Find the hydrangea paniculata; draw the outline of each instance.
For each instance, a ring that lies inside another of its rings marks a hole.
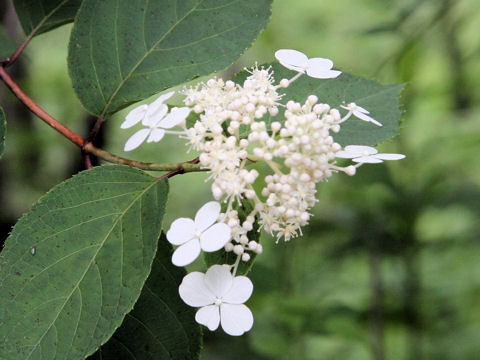
[[[348,111],[343,117],[339,110],[319,101],[315,94],[308,95],[303,102],[285,100],[282,91],[304,74],[317,79],[337,78],[342,72],[333,69],[333,61],[321,58],[310,58],[297,50],[281,49],[274,54],[283,66],[298,73],[290,79],[282,79],[276,85],[273,69],[256,66],[249,70],[246,79],[241,83],[214,78],[182,90],[185,107],[168,112],[168,106],[163,102],[172,96],[173,92],[161,96],[150,105],[142,105],[128,114],[121,128],[128,128],[140,122],[147,127],[134,134],[125,147],[132,150],[144,141],[158,141],[166,134],[175,134],[186,140],[191,149],[200,152],[199,163],[208,171],[212,195],[216,201],[208,202],[197,212],[195,219],[179,218],[172,223],[167,235],[168,242],[179,246],[172,255],[173,265],[182,266],[192,263],[202,251],[211,252],[221,249],[235,258],[235,262],[211,266],[206,273],[194,272],[185,276],[179,290],[181,298],[190,306],[199,307],[195,320],[215,331],[220,323],[225,332],[231,335],[241,335],[253,326],[253,317],[249,309],[243,304],[251,295],[253,288],[251,281],[244,276],[236,276],[240,261],[249,262],[253,255],[262,254],[263,248],[258,242],[258,236],[251,237],[253,229],[262,229],[275,237],[277,242],[281,239],[288,241],[300,235],[311,218],[310,211],[317,201],[316,185],[340,171],[352,177],[361,164],[403,159],[403,154],[379,154],[375,148],[359,145],[342,146],[333,139],[343,123],[352,117],[379,126],[383,125],[369,115],[369,111],[351,102],[339,106]],[[248,165],[264,161],[270,173],[262,175]],[[187,128],[185,120],[192,109],[198,118],[192,126]],[[247,201],[254,205],[241,217],[238,211]],[[338,158],[351,159],[354,163],[343,167],[336,163]],[[167,131],[174,126],[182,126],[182,131]]]

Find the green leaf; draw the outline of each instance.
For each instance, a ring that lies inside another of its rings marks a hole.
[[[250,45],[266,25],[270,12],[271,0],[173,0],[157,1],[135,0],[126,1],[116,0],[84,0],[77,16],[70,40],[68,62],[69,70],[73,85],[81,101],[87,110],[96,115],[112,113],[134,102],[191,79],[223,69],[234,62]]]
[[[15,226],[0,257],[0,358],[12,360],[19,359],[82,359],[93,352],[110,337],[137,300],[150,271],[160,233],[168,189],[167,181],[156,179],[141,171],[122,166],[102,166],[81,173],[55,187],[36,204]]]
[[[204,251],[204,261],[207,267],[217,264],[226,264],[233,265],[237,259],[238,256],[232,252],[226,252],[223,248],[215,252],[208,253]],[[238,216],[241,223],[243,223],[254,208],[254,203],[251,201],[243,199],[242,201],[242,205],[234,208],[238,213]],[[249,261],[245,262],[240,260],[236,273],[236,276],[245,275],[250,271],[256,258],[257,254],[253,252],[249,252],[251,257]],[[259,229],[258,216],[256,216],[256,220],[253,225],[253,228],[247,234],[248,239],[251,241],[253,240],[259,243],[260,235]],[[226,205],[222,204],[222,213],[226,210]]]
[[[141,360],[154,359],[191,360],[198,359],[201,346],[201,329],[194,319],[196,310],[186,305],[179,297],[178,288],[187,272],[182,268],[173,266],[171,262],[172,249],[164,234],[162,234],[156,256],[153,263],[151,272],[139,298],[133,310],[126,316],[122,325],[108,342],[88,360],[110,360],[124,359]]]
[[[18,17],[27,36],[34,36],[53,29],[67,23],[72,22],[83,0],[13,0]]]
[[[4,27],[0,24],[0,58],[4,58],[9,56],[13,54],[15,51],[17,47],[16,43],[8,36],[6,32]]]
[[[287,89],[279,89],[280,93],[284,93],[283,103],[289,100],[294,100],[304,104],[307,97],[312,94],[317,95],[320,103],[326,103],[333,107],[338,108],[344,115],[346,111],[338,107],[344,102],[348,103],[353,102],[369,110],[372,117],[383,124],[382,128],[358,119],[353,116],[341,125],[341,131],[333,136],[336,141],[345,146],[350,144],[369,145],[375,145],[398,134],[401,114],[399,107],[399,95],[404,85],[399,84],[382,85],[376,82],[357,76],[346,73],[342,73],[338,78],[325,80],[312,78],[304,75],[294,82]],[[287,69],[277,63],[264,65],[265,67],[272,66],[277,83],[284,78],[290,79],[297,73]],[[267,115],[264,119],[267,123],[283,120],[284,109],[280,108],[280,113],[274,119]],[[242,71],[233,80],[241,84],[248,74]]]
[[[5,147],[5,142],[6,128],[6,124],[5,115],[2,108],[0,106],[0,158],[2,157]]]

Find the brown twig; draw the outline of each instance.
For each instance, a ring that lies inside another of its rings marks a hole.
[[[27,95],[23,91],[13,80],[10,76],[5,70],[4,66],[0,66],[0,77],[20,101],[24,104],[36,115],[46,123],[60,133],[65,137],[78,146],[83,147],[84,143],[84,139],[79,135],[75,133],[55,119],[45,111],[37,104]]]
[[[55,119],[45,111],[28,96],[23,91],[15,82],[6,71],[2,63],[0,66],[0,77],[21,102],[27,106],[30,110],[42,120],[72,142],[79,147],[87,154],[92,154],[108,162],[118,164],[126,165],[144,170],[157,171],[170,171],[163,177],[171,177],[177,174],[188,172],[205,171],[199,164],[198,158],[192,160],[184,163],[147,163],[120,157],[102,149],[95,147],[90,141],[86,141],[84,138],[77,134]],[[92,164],[86,159],[87,168]]]
[[[144,170],[157,171],[168,171],[172,172],[176,171],[178,173],[205,171],[206,169],[202,168],[198,163],[197,159],[188,162],[182,163],[148,163],[124,158],[120,157],[102,149],[97,148],[91,143],[87,143],[83,148],[83,150],[96,156],[108,162],[119,164],[127,165],[133,167]],[[178,172],[180,168],[183,172]]]
[[[13,55],[7,58],[3,61],[2,62],[1,66],[6,68],[7,67],[11,66],[17,59],[23,51],[27,45],[28,45],[34,34],[33,32],[28,36],[26,37],[14,53]]]

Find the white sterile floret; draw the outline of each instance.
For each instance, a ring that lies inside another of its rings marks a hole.
[[[174,91],[162,95],[149,105],[144,104],[134,109],[126,116],[126,120],[121,125],[122,130],[129,128],[140,122],[146,127],[138,131],[128,139],[124,147],[124,151],[130,151],[138,147],[146,140],[149,142],[158,142],[165,136],[165,129],[169,129],[184,122],[191,110],[189,107],[175,108],[168,114],[168,106],[162,102],[173,96]]]
[[[359,106],[354,103],[350,103],[346,105],[340,105],[340,107],[349,111],[344,120],[345,120],[353,114],[356,117],[361,120],[372,123],[378,126],[383,126],[382,124],[368,115],[369,111]]]
[[[189,264],[197,258],[201,250],[208,252],[216,251],[222,248],[231,238],[231,231],[229,226],[224,223],[216,223],[220,215],[221,205],[217,202],[213,201],[207,203],[200,208],[197,213],[194,220],[187,218],[180,218],[174,221],[171,226],[166,235],[168,241],[174,245],[180,245],[173,254],[172,259],[172,263],[177,266],[184,266]]]
[[[385,160],[399,160],[405,158],[406,156],[402,154],[388,153],[378,153],[378,150],[372,147],[359,145],[347,145],[345,149],[336,153],[335,156],[338,158],[346,158],[358,163],[381,163]]]
[[[275,52],[275,56],[280,63],[281,64],[288,69],[296,71],[300,73],[305,73],[309,76],[315,78],[323,79],[336,78],[341,74],[342,71],[332,70],[333,64],[331,60],[323,58],[313,58],[309,59],[305,54],[299,51],[290,49],[281,49]]]
[[[228,334],[234,336],[239,336],[251,329],[253,325],[253,316],[249,308],[244,304],[251,296],[253,289],[253,284],[247,277],[243,276],[234,277],[230,272],[228,268],[220,265],[214,265],[209,268],[205,274],[198,272],[193,272],[185,276],[179,287],[179,294],[183,301],[188,305],[194,307],[200,307],[196,314],[195,319],[198,323],[206,326],[209,330],[214,331],[221,324],[223,330]]]

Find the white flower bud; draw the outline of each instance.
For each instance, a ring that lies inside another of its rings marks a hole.
[[[318,97],[314,95],[310,95],[307,99],[308,103],[310,103],[312,105],[316,104],[318,101]]]
[[[235,245],[233,249],[233,251],[236,255],[240,255],[244,253],[244,249],[242,245]]]
[[[300,219],[305,222],[309,222],[308,221],[310,217],[310,214],[306,213],[308,212],[304,212],[300,215]]]
[[[253,224],[250,222],[246,221],[242,224],[242,228],[246,230],[247,231],[249,231],[253,229]]]
[[[271,107],[270,109],[269,107],[269,111],[268,109],[270,115],[273,116],[274,116],[278,115],[279,111],[277,107]]]
[[[354,176],[356,172],[356,167],[352,165],[349,166],[345,168],[345,173],[350,176]]]
[[[279,122],[273,122],[269,125],[271,126],[271,130],[275,132],[276,132],[281,129],[281,123]]]
[[[251,103],[249,103],[245,106],[245,110],[249,113],[251,113],[255,111],[255,105]]]
[[[281,80],[279,84],[281,88],[287,88],[289,85],[289,80],[284,78],[284,79]]]
[[[243,253],[241,259],[242,261],[246,262],[250,260],[250,255],[247,253]]]
[[[311,179],[311,178],[307,173],[303,173],[302,175],[301,173],[300,180],[301,182],[305,182],[305,183],[310,181]]]

